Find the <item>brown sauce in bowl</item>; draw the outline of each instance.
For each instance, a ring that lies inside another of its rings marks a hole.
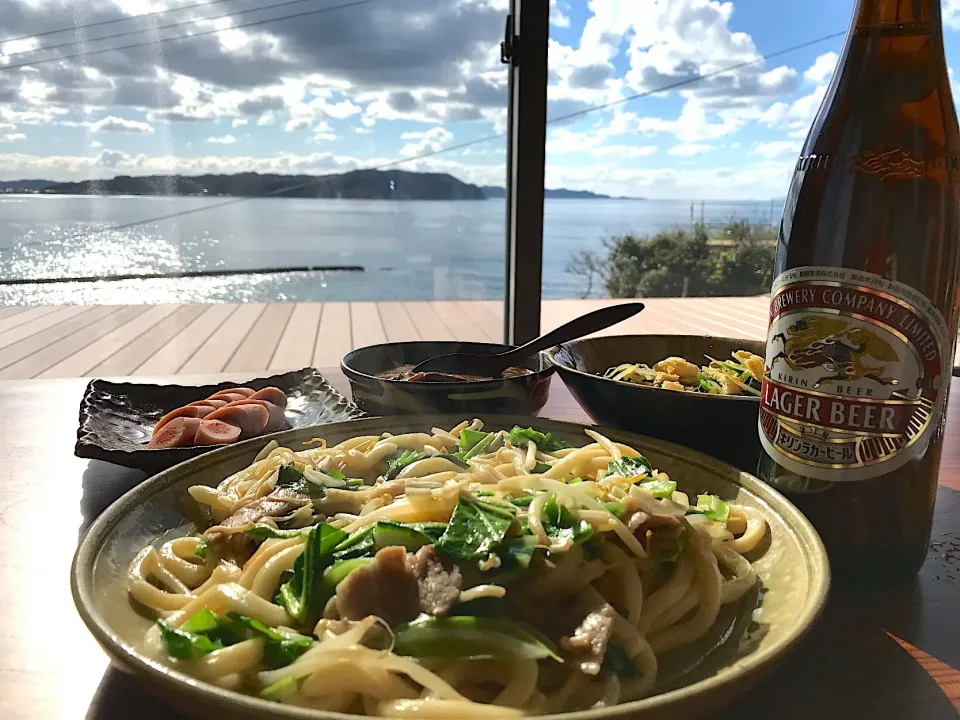
[[[490,377],[440,372],[411,372],[416,364],[406,364],[393,369],[377,373],[375,377],[387,380],[417,382],[476,382],[493,380],[498,378]],[[505,369],[500,376],[504,378],[517,377],[532,373],[533,371],[526,368],[512,366]]]

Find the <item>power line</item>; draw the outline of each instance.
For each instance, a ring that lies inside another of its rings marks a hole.
[[[704,80],[753,65],[845,35],[845,32],[835,32],[742,62],[709,72],[702,73],[655,88],[582,110],[569,113],[547,120],[548,125],[556,124],[594,112],[660,93],[691,85]],[[255,198],[239,197],[222,202],[104,228],[95,232],[114,232],[173,219],[246,202]],[[425,152],[412,157],[393,160],[364,170],[379,171],[405,163],[412,162],[460,150],[489,141],[506,137],[506,132],[501,132],[438,149]],[[274,197],[308,187],[324,180],[324,175],[306,181],[278,188],[259,197]],[[45,244],[40,241],[31,243],[23,243],[18,246]],[[79,233],[70,239],[83,235]]]
[[[285,0],[285,1],[263,6],[216,15],[175,22],[170,24],[125,31],[121,32],[78,41],[65,42],[33,49],[4,54],[0,52],[0,57],[13,57],[77,46],[151,32],[158,32],[179,27],[197,24],[201,22],[219,20],[307,2],[312,2],[316,0]],[[43,61],[48,61],[65,59],[61,56],[54,58],[49,58]],[[147,45],[160,40],[154,39],[150,41],[144,41]],[[193,35],[187,35],[182,37],[193,37]],[[221,3],[227,0],[216,0]]]
[[[12,70],[25,67],[31,67],[50,62],[57,62],[70,59],[83,58],[118,51],[134,49],[173,41],[198,38],[218,34],[223,32],[264,25],[277,22],[322,14],[332,11],[375,3],[381,0],[353,0],[341,4],[292,14],[243,23],[226,28],[218,28],[197,32],[192,34],[152,39],[148,41],[106,48],[102,48],[49,58],[15,64],[0,66],[0,70]]]
[[[0,43],[8,43],[34,39],[62,33],[112,25],[118,23],[159,16],[164,14],[188,10],[233,1],[231,0],[206,0],[202,2],[135,15],[124,16],[107,20],[75,25],[54,30],[50,30],[18,37],[0,39]],[[0,56],[5,56],[1,52]]]

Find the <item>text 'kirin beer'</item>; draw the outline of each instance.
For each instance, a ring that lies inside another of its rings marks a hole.
[[[765,452],[760,475],[787,495],[809,516],[825,540],[838,580],[912,577],[923,563],[929,544],[958,317],[957,279],[960,242],[960,136],[944,55],[939,0],[859,0],[838,66],[796,166],[779,234],[760,414],[760,433]]]

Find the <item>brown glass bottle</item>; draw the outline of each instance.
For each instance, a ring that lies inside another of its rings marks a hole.
[[[859,0],[834,76],[802,150],[785,205],[778,241],[760,429],[765,449],[759,475],[786,494],[809,517],[823,537],[838,581],[906,579],[917,573],[928,552],[943,437],[943,429],[958,320],[957,276],[960,251],[960,134],[944,56],[939,0]]]

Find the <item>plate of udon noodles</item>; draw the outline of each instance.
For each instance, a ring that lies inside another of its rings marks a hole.
[[[826,556],[815,530],[783,497],[751,476],[688,449],[624,432],[537,419],[497,416],[468,420],[447,415],[367,419],[289,431],[268,442],[253,440],[203,455],[153,477],[118,500],[97,519],[79,546],[71,575],[75,601],[85,622],[113,659],[180,707],[206,716],[459,718],[574,717],[685,717],[723,704],[754,682],[800,640],[823,608],[830,580]]]

